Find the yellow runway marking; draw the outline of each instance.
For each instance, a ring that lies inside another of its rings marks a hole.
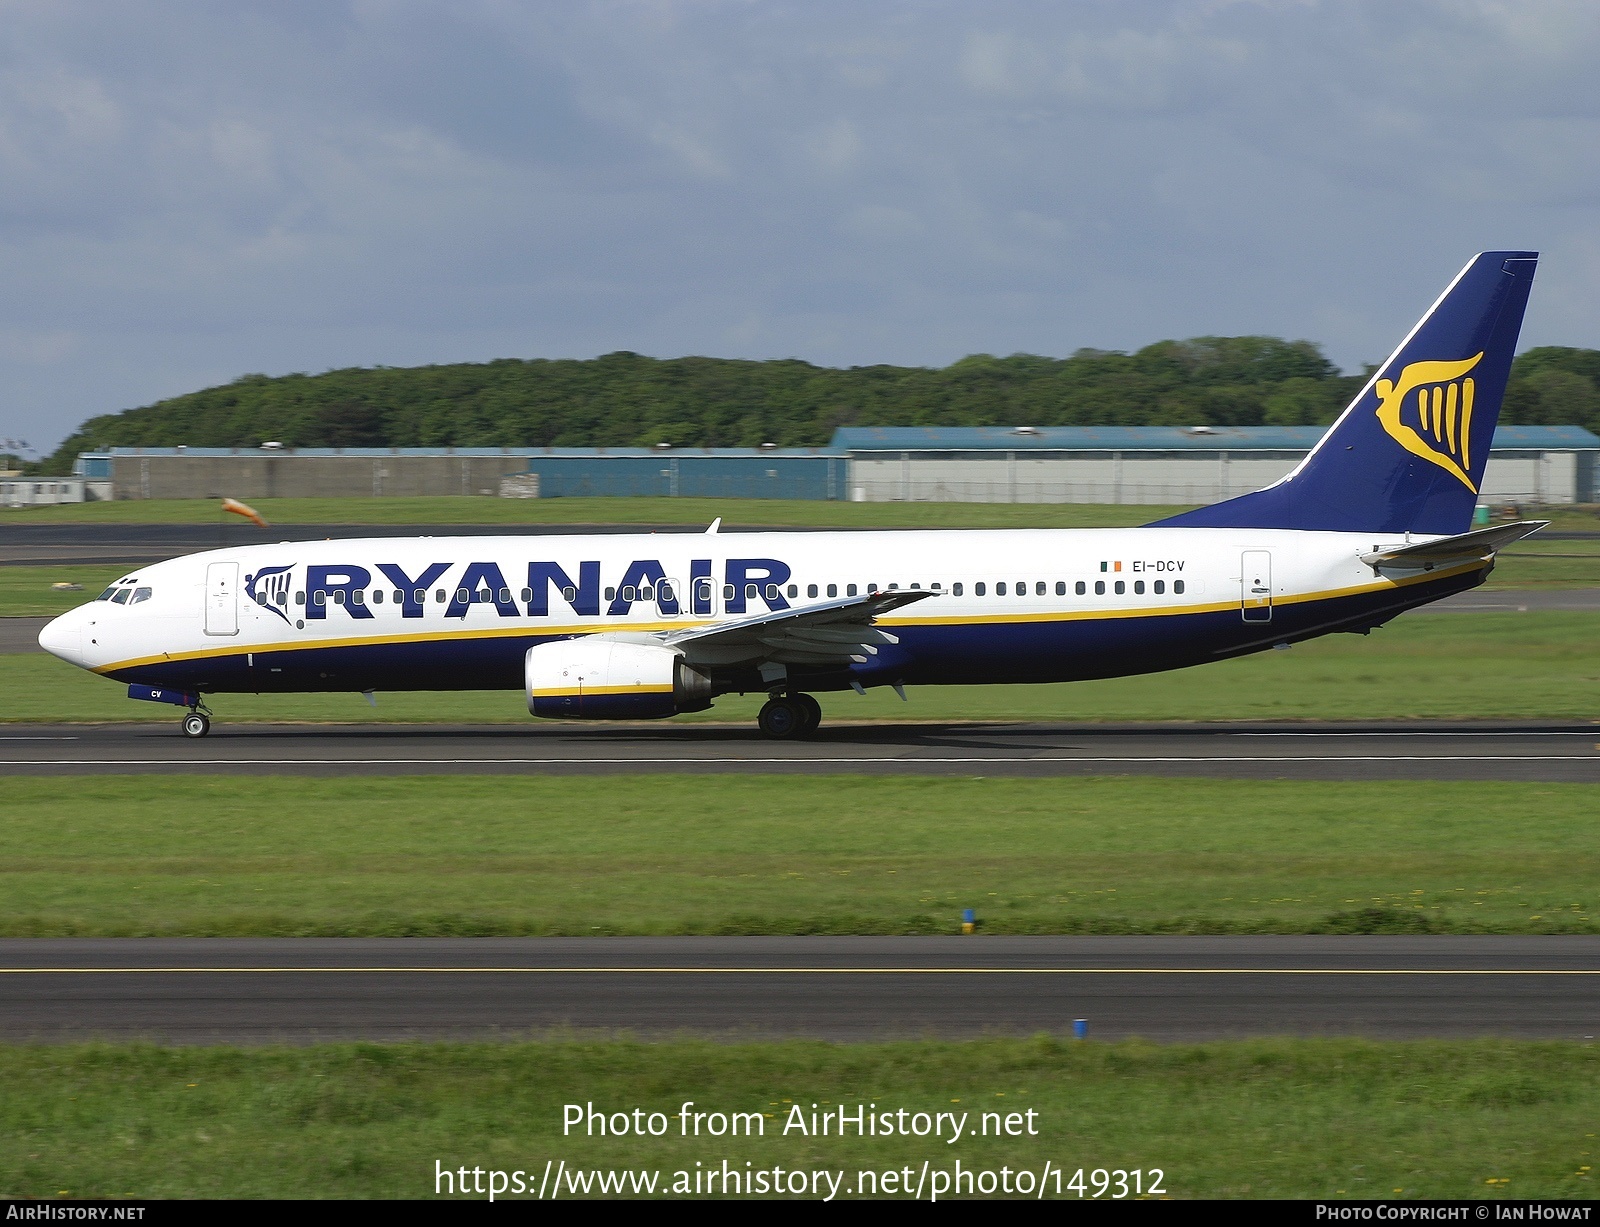
[[[553,974],[782,975],[1216,975],[1375,976],[1600,976],[1600,969],[1437,969],[1309,968],[1057,967],[818,967],[506,966],[441,967],[437,966],[222,966],[214,967],[174,966],[162,967],[0,967],[0,975],[199,974]]]

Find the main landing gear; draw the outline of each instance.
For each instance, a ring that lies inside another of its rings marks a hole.
[[[818,729],[822,715],[820,704],[810,694],[795,693],[787,695],[771,697],[758,714],[759,729],[765,736],[775,739],[791,739],[808,737]]]
[[[204,738],[208,734],[210,727],[210,713],[198,704],[182,719],[181,728],[184,736],[193,739]]]

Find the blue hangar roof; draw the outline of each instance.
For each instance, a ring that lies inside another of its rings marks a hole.
[[[854,427],[837,429],[830,444],[833,450],[847,453],[923,451],[1233,451],[1309,451],[1328,429],[1321,426],[1281,427],[1107,427]],[[1496,450],[1600,450],[1600,437],[1576,426],[1502,426],[1498,428],[1493,446]]]

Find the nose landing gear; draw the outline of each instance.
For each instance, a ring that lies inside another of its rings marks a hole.
[[[208,734],[210,727],[210,712],[198,704],[182,719],[181,728],[184,736],[193,739],[204,738]]]
[[[791,739],[808,737],[818,729],[822,715],[820,704],[810,694],[794,693],[784,696],[773,696],[761,709],[757,719],[760,729],[765,736],[775,739]]]

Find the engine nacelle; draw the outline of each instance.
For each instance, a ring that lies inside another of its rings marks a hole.
[[[525,659],[525,683],[529,710],[533,715],[548,718],[625,719],[661,718],[710,707],[713,690],[709,679],[688,665],[681,654],[665,646],[593,636],[549,643],[529,649]]]

